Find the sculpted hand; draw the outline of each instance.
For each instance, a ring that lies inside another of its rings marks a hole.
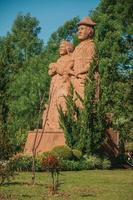
[[[49,66],[49,72],[48,70],[49,75],[54,75],[56,72],[56,64],[55,63],[51,63]]]
[[[69,75],[73,75],[74,77],[74,71],[70,69],[70,70],[67,71],[68,76]]]

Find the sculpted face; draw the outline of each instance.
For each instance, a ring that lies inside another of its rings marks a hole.
[[[82,41],[83,40],[85,40],[89,38],[92,31],[92,27],[91,27],[84,25],[80,25],[78,28],[78,39]]]
[[[59,48],[59,52],[61,56],[64,55],[68,54],[67,53],[66,44],[62,43],[61,43]]]

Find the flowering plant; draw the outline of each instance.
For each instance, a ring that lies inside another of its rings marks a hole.
[[[42,159],[42,162],[43,168],[51,172],[57,172],[59,169],[59,162],[57,158],[51,155],[50,155],[46,158]]]
[[[43,168],[51,173],[52,181],[52,185],[51,190],[52,194],[55,194],[57,192],[59,184],[59,173],[60,169],[59,162],[57,158],[51,155],[50,155],[47,157],[42,159],[42,164]]]

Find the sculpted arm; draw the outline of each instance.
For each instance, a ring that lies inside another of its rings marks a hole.
[[[61,64],[59,64],[56,70],[57,73],[61,75],[67,74],[68,75],[74,75],[74,71],[72,70],[73,68],[74,63],[73,60],[68,61],[70,62],[65,62]]]
[[[56,74],[57,64],[58,63],[51,63],[49,66],[48,74],[51,76],[55,75]]]

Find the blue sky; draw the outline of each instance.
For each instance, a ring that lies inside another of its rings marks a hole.
[[[76,16],[78,16],[81,18],[88,15],[90,11],[96,8],[100,1],[101,0],[0,0],[0,36],[2,36],[6,35],[7,31],[10,31],[14,20],[15,20],[16,16],[20,11],[24,14],[30,12],[32,16],[36,17],[40,22],[41,30],[39,37],[44,40],[45,44],[48,40],[48,39],[53,32],[56,31],[59,26],[63,25],[66,21],[71,19]]]

